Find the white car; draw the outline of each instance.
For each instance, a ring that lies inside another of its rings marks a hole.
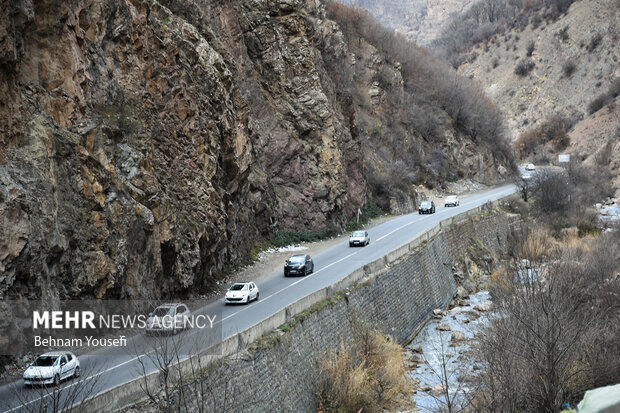
[[[460,205],[460,201],[457,196],[453,195],[446,197],[445,201],[444,202],[444,207],[453,206],[455,207]]]
[[[525,168],[526,171],[532,171],[536,170],[536,168],[534,164],[530,163],[526,165]]]
[[[259,291],[257,286],[252,282],[239,282],[241,283],[236,283],[231,286],[226,293],[224,300],[225,304],[238,303],[243,303],[247,304],[251,301],[259,299]]]
[[[349,239],[349,245],[350,247],[357,246],[365,246],[369,244],[370,242],[370,237],[367,231],[354,231],[351,235]]]
[[[174,334],[187,328],[191,325],[190,320],[190,312],[187,306],[182,303],[167,303],[157,307],[149,316],[146,323],[146,334],[165,333],[170,333]]]
[[[62,380],[72,377],[76,378],[80,376],[80,364],[78,359],[72,352],[64,351],[60,352],[56,351],[42,354],[27,368],[23,375],[24,384],[27,386],[38,385],[44,385],[53,384],[57,387]]]

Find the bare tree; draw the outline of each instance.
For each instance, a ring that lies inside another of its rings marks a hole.
[[[550,412],[559,411],[563,403],[577,401],[584,390],[595,385],[594,377],[604,377],[605,384],[617,382],[620,378],[620,350],[615,342],[620,332],[618,325],[620,314],[619,306],[608,298],[610,294],[618,299],[619,281],[612,277],[620,261],[617,252],[604,268],[598,268],[599,274],[593,274],[597,257],[591,252],[605,244],[597,244],[579,247],[565,245],[553,246],[548,235],[538,229],[526,233],[513,247],[513,259],[506,276],[491,289],[494,300],[494,306],[490,316],[490,326],[479,342],[477,355],[485,367],[478,377],[480,388],[477,399],[477,409],[484,411],[529,411]],[[598,343],[594,349],[592,343]]]
[[[163,334],[155,336],[146,347],[138,349],[140,353],[138,358],[142,383],[140,388],[159,412],[224,412],[248,410],[253,404],[264,400],[260,392],[253,391],[252,382],[235,380],[245,362],[249,361],[239,353],[225,358],[205,352],[203,339],[198,330],[190,330],[177,335]],[[153,373],[158,376],[158,380],[152,380]],[[240,392],[243,385],[244,393]]]
[[[431,391],[430,394],[437,406],[431,410],[439,412],[456,413],[465,411],[471,403],[471,395],[470,391],[465,384],[465,377],[470,373],[458,360],[458,353],[451,349],[451,341],[449,337],[451,333],[442,331],[439,331],[436,337],[432,342],[432,356],[427,354],[423,355],[423,360],[433,376],[439,381],[439,391],[435,392]]]

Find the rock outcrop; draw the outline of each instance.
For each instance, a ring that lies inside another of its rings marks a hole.
[[[163,297],[205,291],[228,266],[244,262],[253,244],[284,228],[319,228],[328,224],[342,225],[368,198],[364,158],[369,153],[357,128],[356,109],[340,100],[318,44],[330,44],[331,53],[347,54],[348,47],[336,23],[328,19],[321,1],[283,0],[196,1],[192,0],[78,0],[72,3],[43,0],[1,1],[7,17],[0,22],[0,290],[0,297],[95,297],[136,298]],[[474,161],[473,172],[492,177],[498,164]],[[453,151],[472,146],[451,140]]]

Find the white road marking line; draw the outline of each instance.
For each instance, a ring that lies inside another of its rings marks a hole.
[[[345,260],[350,257],[356,254],[361,251],[357,251],[346,256],[316,271],[314,271],[310,274],[296,281],[277,291],[262,299],[260,302],[264,302],[270,298],[295,285],[305,280],[338,263]],[[220,322],[222,322],[250,308],[251,307],[246,307],[234,313],[229,315],[221,320]]]

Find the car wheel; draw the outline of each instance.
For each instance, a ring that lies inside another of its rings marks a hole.
[[[60,385],[60,377],[59,375],[55,375],[53,380],[53,384],[56,388],[57,387]]]
[[[79,366],[76,366],[74,370],[74,372],[73,377],[75,378],[79,378],[80,376],[80,370]]]
[[[258,301],[259,299],[259,292],[257,292],[255,299],[255,301]]]
[[[353,247],[353,244],[351,243],[349,243],[349,247]]]

